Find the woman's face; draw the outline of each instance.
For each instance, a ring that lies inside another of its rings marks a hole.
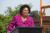
[[[26,6],[23,10],[22,15],[24,16],[28,16],[29,12],[28,8]]]

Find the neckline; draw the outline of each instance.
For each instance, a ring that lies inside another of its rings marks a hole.
[[[20,19],[24,22],[28,19],[26,18],[20,17],[22,18]]]
[[[22,23],[26,23],[28,19],[28,15],[26,18],[26,21],[23,22],[22,20],[22,16],[20,14],[21,17],[20,18],[22,22]]]

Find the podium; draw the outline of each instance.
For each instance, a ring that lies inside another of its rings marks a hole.
[[[42,33],[42,28],[37,28],[33,27],[35,28],[16,28],[10,33]]]

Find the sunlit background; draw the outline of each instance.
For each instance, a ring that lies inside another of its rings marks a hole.
[[[0,12],[1,14],[5,14],[5,12],[7,9],[7,7],[12,7],[14,10],[14,7],[18,6],[16,5],[24,4],[28,4],[32,6],[31,9],[32,10],[36,10],[40,11],[40,0],[27,0],[29,1],[25,0],[0,0]]]
[[[5,16],[5,11],[7,11],[7,7],[12,7],[14,10],[14,6],[15,7],[18,5],[23,4],[27,4],[32,5],[31,10],[36,10],[40,11],[40,0],[27,0],[29,1],[25,0],[0,0],[0,14],[4,14]],[[43,4],[42,3],[43,6],[50,5],[50,0],[42,0]],[[49,15],[50,13],[49,14],[50,10],[49,12],[50,9],[47,9],[46,14],[47,15]]]

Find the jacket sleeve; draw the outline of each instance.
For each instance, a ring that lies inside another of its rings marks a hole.
[[[9,25],[8,26],[7,31],[11,31],[10,32],[12,31],[14,26],[15,26],[16,21],[15,16],[14,16],[11,21]]]
[[[34,20],[35,19],[31,18],[31,27],[32,27],[36,26],[34,24]]]
[[[34,21],[34,19],[32,19],[32,27],[34,27],[35,26]]]

